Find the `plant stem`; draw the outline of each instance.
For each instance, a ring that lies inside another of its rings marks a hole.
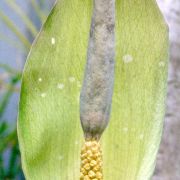
[[[43,23],[46,17],[46,16],[38,4],[35,0],[29,0],[31,3],[33,7],[41,22]]]
[[[37,35],[38,31],[38,30],[34,24],[32,23],[30,19],[25,13],[14,1],[10,0],[6,0],[10,8],[11,7],[13,11],[14,9],[14,13],[15,12],[19,15],[26,26],[30,31],[33,36],[35,37]]]
[[[9,89],[8,89],[0,103],[0,117],[2,117],[7,106],[11,96],[12,95],[14,91],[14,87],[19,81],[21,77],[18,73],[16,76],[12,77],[11,82],[11,86],[9,86]]]
[[[19,71],[14,69],[13,68],[6,64],[0,63],[0,68],[4,69],[5,70],[9,73],[17,75],[15,74],[21,74],[21,72],[17,72]]]
[[[4,13],[0,11],[0,19],[2,19],[2,20],[7,26],[19,39],[27,49],[29,49],[31,45],[27,38],[20,32],[16,26]]]

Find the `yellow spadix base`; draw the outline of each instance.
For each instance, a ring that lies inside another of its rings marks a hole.
[[[102,169],[102,152],[100,147],[100,143],[94,140],[90,141],[86,141],[83,146],[81,152],[81,161],[80,176],[80,180],[103,180]]]

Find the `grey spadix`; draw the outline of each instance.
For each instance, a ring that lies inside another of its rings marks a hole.
[[[115,0],[94,0],[94,5],[90,33],[86,67],[84,81],[82,88],[80,102],[80,114],[81,122],[85,135],[86,139],[99,139],[102,133],[105,129],[108,123],[110,116],[110,112],[112,100],[113,87],[114,81],[114,69],[115,47]]]

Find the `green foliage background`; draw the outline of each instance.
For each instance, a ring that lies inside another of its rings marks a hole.
[[[17,138],[16,125],[16,119],[12,119],[10,124],[4,115],[7,111],[8,105],[11,99],[14,94],[18,95],[20,91],[21,69],[16,69],[15,67],[2,63],[1,58],[0,61],[0,114],[0,180],[11,179],[24,179],[23,174],[21,167],[19,147]],[[39,27],[43,24],[50,10],[49,5],[53,5],[53,1],[45,0],[28,0],[25,3],[29,4],[30,9],[27,13],[23,8],[17,1],[13,0],[3,0],[3,4],[4,3],[12,10],[15,15],[21,19],[21,23],[25,26],[26,32],[22,32],[14,20],[8,16],[6,12],[0,9],[0,22],[5,25],[18,40],[15,42],[9,37],[4,33],[0,32],[0,41],[6,46],[7,44],[17,51],[22,54],[22,63],[24,63],[32,42],[35,37],[39,31]],[[32,17],[31,11],[35,12],[34,16]],[[7,75],[7,78],[3,78],[3,75]],[[13,61],[16,61],[15,57]]]

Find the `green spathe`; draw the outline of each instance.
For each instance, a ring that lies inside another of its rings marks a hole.
[[[92,10],[92,1],[72,0],[62,0],[58,2],[48,18],[39,36],[33,46],[24,70],[19,110],[18,127],[18,132],[24,172],[27,180],[44,180],[48,179],[59,180],[74,180],[79,179],[80,157],[80,151],[83,141],[83,132],[80,125],[79,110],[79,95],[85,66]],[[103,171],[105,180],[146,180],[150,179],[154,169],[156,155],[159,145],[162,130],[166,90],[168,47],[168,43],[167,28],[154,0],[116,0],[116,47],[115,82],[110,123],[108,127],[101,138],[103,155]]]

